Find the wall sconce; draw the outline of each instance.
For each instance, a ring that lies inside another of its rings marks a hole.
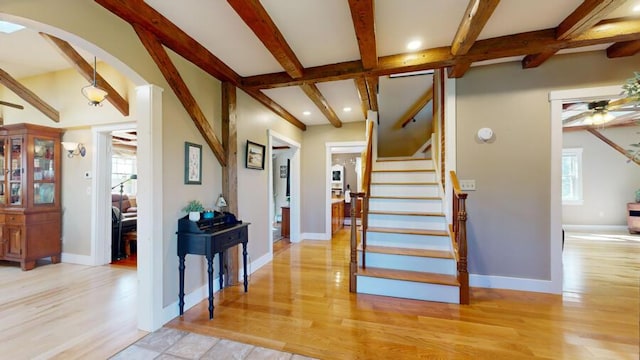
[[[91,85],[86,86],[81,89],[83,96],[89,100],[89,104],[93,106],[99,106],[105,99],[108,94],[105,90],[97,86],[96,73],[96,57],[94,56],[93,81]]]
[[[68,152],[67,156],[70,158],[75,157],[73,156],[79,155],[83,158],[86,154],[86,149],[84,145],[80,143],[72,142],[63,142],[61,143],[65,150],[69,151]]]

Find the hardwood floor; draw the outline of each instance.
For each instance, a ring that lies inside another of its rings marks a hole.
[[[137,330],[137,309],[136,296],[137,282],[135,269],[113,266],[103,266],[93,267],[69,264],[40,264],[30,271],[22,271],[19,266],[6,262],[0,262],[0,359],[105,359],[144,336],[146,332]]]
[[[243,293],[241,285],[228,288],[216,294],[214,319],[209,322],[206,300],[169,323],[168,327],[214,336],[323,359],[404,359],[427,358],[467,359],[638,359],[639,326],[639,308],[640,238],[636,236],[606,237],[594,240],[581,238],[579,234],[567,234],[564,253],[565,271],[565,292],[560,295],[474,288],[471,295],[471,305],[463,306],[354,294],[348,293],[348,233],[346,228],[331,241],[303,241],[276,254],[273,261],[252,275],[248,293]]]

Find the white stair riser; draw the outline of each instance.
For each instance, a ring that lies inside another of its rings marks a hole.
[[[434,170],[433,160],[412,160],[410,161],[373,161],[373,170],[406,170],[423,169]]]
[[[451,239],[447,236],[423,235],[374,232],[367,231],[367,244],[374,246],[384,246],[421,249],[430,250],[439,250],[452,251]]]
[[[386,198],[376,199],[374,198],[369,200],[369,211],[393,211],[418,212],[439,213],[443,213],[443,205],[441,200],[419,199],[384,199]]]
[[[368,226],[371,227],[396,228],[432,230],[446,230],[446,218],[439,216],[408,216],[372,214],[368,214]]]
[[[429,171],[427,172],[376,172],[372,173],[372,182],[376,183],[377,182],[436,182],[436,177],[434,171]]]
[[[389,185],[371,184],[371,196],[402,196],[435,197],[439,196],[439,192],[438,185],[433,184],[425,185]]]
[[[357,292],[362,293],[412,299],[428,301],[444,302],[449,303],[459,303],[459,288],[455,286],[451,286],[435,284],[421,283],[407,281],[358,276],[357,279]]]
[[[366,266],[371,267],[390,269],[443,274],[450,275],[456,275],[456,262],[452,259],[430,258],[413,256],[375,253],[371,252],[365,252],[366,260]],[[362,263],[362,252],[359,250],[359,262]]]

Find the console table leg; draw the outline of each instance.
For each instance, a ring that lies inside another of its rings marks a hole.
[[[247,244],[248,243],[244,242],[242,243],[243,249],[243,260],[244,280],[244,292],[247,292],[248,286],[248,281],[247,262]]]
[[[213,318],[214,305],[213,307],[213,256],[207,256],[208,270],[207,268],[208,276],[208,295],[209,307],[208,305],[209,313],[209,319]]]
[[[219,280],[220,290],[224,289],[223,288],[224,283],[223,283],[224,263],[224,253],[220,253],[218,254],[219,258]]]
[[[185,255],[180,255],[179,258],[179,312],[181,317],[183,315],[184,307],[184,281],[185,259]]]

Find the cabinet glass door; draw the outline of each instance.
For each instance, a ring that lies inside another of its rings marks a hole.
[[[9,172],[8,176],[10,177],[9,183],[10,189],[10,205],[22,205],[22,176],[23,172],[22,165],[22,138],[11,138],[9,143],[10,149],[9,168]]]
[[[34,155],[33,159],[34,165],[33,177],[34,191],[33,196],[34,204],[53,204],[55,192],[55,182],[54,145],[54,140],[34,138]]]
[[[0,204],[6,204],[6,175],[8,170],[6,169],[5,152],[5,144],[4,140],[0,140]]]

